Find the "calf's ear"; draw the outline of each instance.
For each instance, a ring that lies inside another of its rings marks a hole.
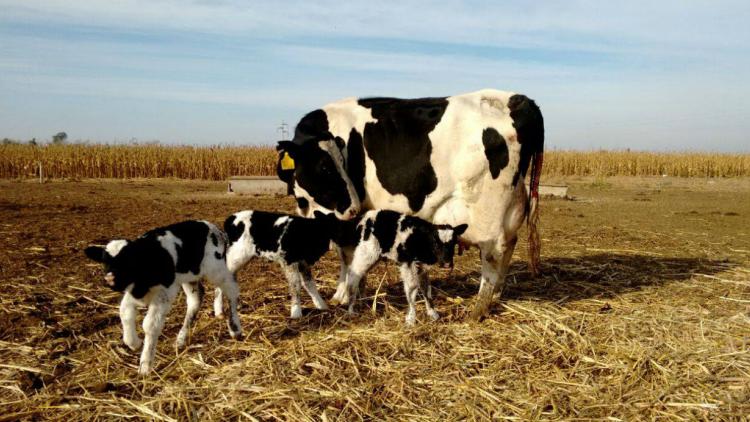
[[[462,224],[454,227],[454,232],[457,237],[460,236],[467,230],[468,226],[467,224]]]
[[[105,249],[100,247],[94,246],[90,246],[85,249],[85,255],[90,259],[97,262],[104,263],[108,255]]]

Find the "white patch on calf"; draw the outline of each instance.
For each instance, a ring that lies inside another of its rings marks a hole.
[[[282,216],[275,221],[274,226],[279,226],[284,224],[291,219],[287,216]]]
[[[438,230],[438,236],[442,243],[449,243],[453,238],[453,230],[451,229],[442,229]]]
[[[178,261],[178,256],[176,246],[182,246],[182,240],[178,238],[170,231],[166,231],[164,235],[156,237],[164,249],[167,250],[171,257],[172,257],[175,264],[175,266]]]
[[[252,211],[242,211],[234,214],[235,218],[233,223],[236,227],[241,221],[244,225],[244,230],[240,237],[226,250],[226,262],[230,272],[235,273],[247,263],[250,259],[256,255],[256,246],[254,240],[250,234]]]
[[[117,240],[113,240],[107,243],[105,250],[110,256],[114,257],[128,244],[128,240],[119,239]]]

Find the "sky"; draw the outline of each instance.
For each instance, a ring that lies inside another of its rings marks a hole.
[[[307,112],[344,97],[391,96],[404,98],[454,95],[488,87],[522,93],[536,100],[545,116],[547,149],[628,149],[645,150],[750,152],[750,3],[746,0],[573,1],[369,1],[110,0],[0,0],[0,138],[48,140],[62,130],[73,140],[110,143],[159,141],[170,144],[272,144],[282,136],[277,127],[283,120],[292,127]]]

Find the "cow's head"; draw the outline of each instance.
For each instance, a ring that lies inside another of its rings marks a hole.
[[[277,148],[279,155],[277,166],[278,177],[288,185],[288,193],[294,195],[297,201],[299,214],[309,218],[313,216],[314,211],[321,211],[325,213],[334,213],[340,219],[347,220],[356,216],[361,208],[361,203],[352,183],[347,174],[345,168],[344,158],[342,153],[343,143],[329,140],[312,141],[299,145],[289,141],[282,141],[278,143]]]

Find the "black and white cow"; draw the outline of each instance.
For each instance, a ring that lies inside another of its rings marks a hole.
[[[332,214],[315,213],[315,218],[305,218],[278,213],[248,210],[229,215],[224,224],[224,229],[228,236],[230,245],[227,251],[227,264],[230,271],[235,273],[247,264],[252,258],[259,257],[279,263],[288,281],[291,298],[291,318],[299,318],[303,315],[300,300],[301,287],[305,289],[312,299],[316,308],[321,310],[328,309],[326,302],[320,295],[313,278],[311,268],[329,249],[331,241],[340,241],[345,234],[341,230],[341,225],[348,223],[340,221]],[[217,291],[217,300],[221,302],[221,294]]]
[[[388,210],[375,210],[366,212],[357,226],[356,231],[357,242],[353,251],[353,257],[348,269],[347,285],[348,291],[349,312],[353,312],[355,302],[359,294],[360,281],[373,265],[381,259],[385,259],[398,263],[401,277],[409,307],[406,318],[406,324],[413,325],[416,320],[415,304],[418,290],[422,293],[425,301],[427,312],[431,319],[437,320],[439,315],[432,305],[431,289],[425,266],[434,264],[452,266],[454,253],[459,237],[467,230],[467,225],[463,224],[453,227],[449,225],[434,225],[417,217],[411,216]]]
[[[334,211],[339,218],[350,219],[361,209],[390,209],[417,216],[437,224],[469,224],[468,228],[461,241],[480,246],[482,261],[481,285],[473,317],[478,319],[485,313],[495,292],[501,292],[522,221],[528,216],[530,267],[534,275],[538,270],[539,240],[536,228],[538,217],[538,181],[542,166],[544,131],[542,114],[534,101],[523,95],[488,89],[449,97],[413,99],[379,98],[348,98],[327,105],[304,116],[296,127],[294,140],[279,142],[278,174],[296,198],[300,215],[309,216],[316,210]],[[352,248],[341,248],[342,267],[335,299],[344,303],[347,268],[352,258]],[[527,195],[524,179],[531,165],[531,195]]]
[[[105,284],[114,290],[124,293],[120,306],[120,316],[123,329],[123,339],[125,344],[134,351],[144,345],[140,358],[139,374],[146,375],[152,368],[158,338],[161,332],[167,315],[180,288],[186,293],[187,310],[183,325],[176,339],[176,347],[183,347],[205,294],[200,280],[207,279],[228,297],[230,306],[229,331],[231,338],[241,337],[241,327],[237,312],[237,306],[239,290],[233,274],[227,267],[225,259],[227,244],[225,234],[213,224],[205,221],[186,221],[148,231],[136,240],[112,240],[104,247],[93,246],[86,248],[85,254],[91,259],[104,265]],[[136,331],[137,306],[149,306],[143,322],[145,342],[140,339]]]

